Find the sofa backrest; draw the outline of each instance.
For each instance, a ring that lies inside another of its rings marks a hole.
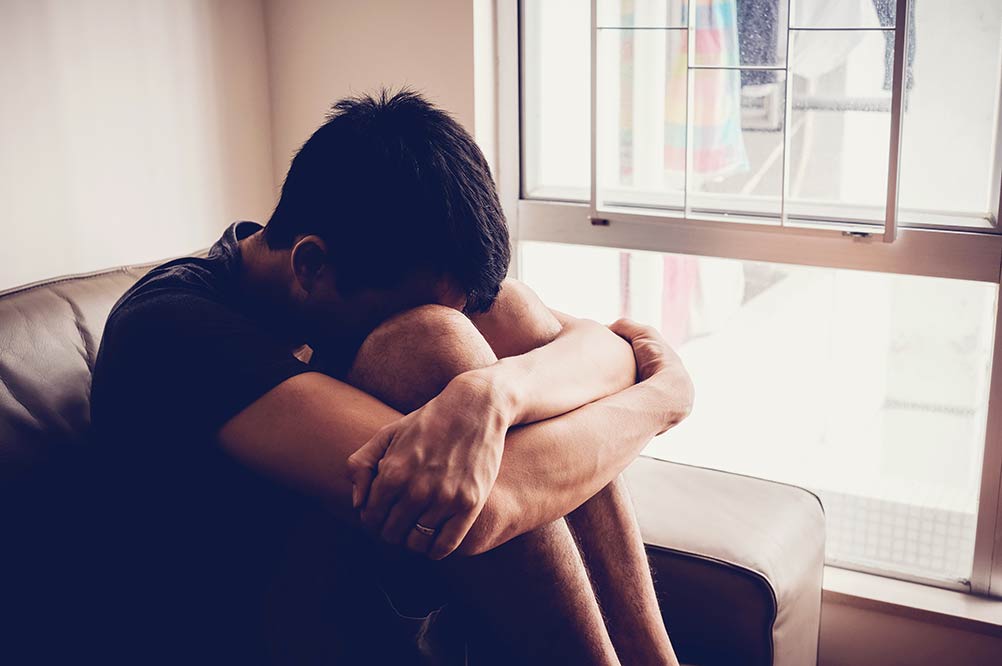
[[[103,546],[108,537],[102,493],[101,466],[89,439],[91,373],[107,316],[119,297],[150,268],[149,264],[39,282],[0,293],[0,574],[0,623],[5,629],[0,661],[14,663],[59,663],[67,649],[100,640],[101,628],[88,620],[102,601],[105,565],[115,555]]]
[[[78,454],[86,445],[89,422],[89,396],[91,376],[105,322],[111,308],[121,295],[153,265],[120,268],[86,275],[58,278],[0,292],[0,486],[24,486],[46,473],[46,469]]]

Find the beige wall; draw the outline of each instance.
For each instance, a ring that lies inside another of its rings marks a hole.
[[[384,86],[411,86],[454,114],[465,127],[478,132],[485,151],[492,154],[494,135],[484,126],[493,122],[492,0],[379,1],[319,0],[106,0],[2,0],[0,8],[0,194],[0,288],[57,275],[163,258],[208,245],[232,219],[267,219],[293,153],[320,122],[334,99]],[[475,100],[475,77],[479,82],[479,107]]]
[[[0,225],[0,288],[56,275],[177,255],[209,244],[232,219],[265,217],[272,204],[273,190],[263,3],[259,0],[89,0],[5,0],[0,3]]]
[[[824,666],[995,666],[1002,663],[1002,636],[998,632],[994,635],[951,627],[943,622],[931,622],[898,613],[884,612],[827,601],[823,603],[819,665]]]
[[[409,86],[427,95],[432,101],[451,112],[470,132],[474,131],[474,0],[416,0],[265,0],[272,107],[272,136],[275,181],[280,186],[294,153],[321,121],[333,101],[347,95],[374,91],[381,86],[396,87]]]

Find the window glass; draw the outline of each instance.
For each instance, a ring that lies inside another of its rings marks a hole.
[[[696,31],[693,63],[688,63],[687,4],[679,0],[598,0],[598,167],[600,204],[683,210],[687,192],[691,209],[777,217],[785,169],[788,186],[787,212],[806,219],[883,221],[886,202],[894,48],[895,0],[793,0],[791,24],[784,3],[703,0],[694,4]],[[914,1],[908,18],[899,189],[900,223],[984,227],[990,212],[1002,54],[1002,3],[992,0],[967,0],[949,3]],[[590,187],[590,3],[583,0],[525,0],[523,13],[524,193],[530,197],[587,201]],[[722,166],[712,169],[707,157],[716,150]],[[739,73],[699,69],[743,67]],[[792,112],[786,117],[787,88]]]
[[[825,505],[828,531],[827,556],[829,563],[953,582],[970,578],[986,418],[988,380],[997,286],[983,283],[533,242],[520,243],[522,277],[552,308],[608,323],[623,315],[657,326],[682,356],[696,386],[695,409],[687,421],[647,446],[647,455],[802,485],[818,493]]]
[[[687,4],[686,0],[597,0],[597,23],[599,27],[609,27],[613,28],[632,27],[656,28],[667,27],[684,27],[686,23],[685,9]],[[588,4],[586,1],[579,4]]]
[[[791,41],[792,109],[788,130],[790,136],[788,212],[795,215],[831,215],[878,220],[883,220],[886,202],[890,132],[890,92],[883,87],[885,72],[883,31],[796,31]]]
[[[869,28],[894,27],[896,14],[896,0],[790,0],[793,17],[790,24],[795,27],[820,28]]]
[[[900,205],[905,212],[912,210],[952,211],[984,217],[990,209],[988,199],[992,174],[1000,76],[1000,43],[1002,36],[1002,3],[995,0],[968,0],[961,2],[932,2],[916,0],[909,35],[911,47],[906,67],[900,190]],[[889,75],[885,74],[884,88],[889,88]]]
[[[523,195],[529,197],[563,200],[588,200],[590,190],[590,7],[586,0],[530,0],[523,4],[523,43],[522,94],[524,119],[523,126]]]
[[[640,205],[681,209],[684,205],[687,135],[686,119],[687,51],[685,31],[660,30],[606,29],[598,34],[598,199],[603,205]]]
[[[696,3],[694,22],[696,37],[694,64],[698,66],[784,66],[786,58],[787,26],[785,18],[785,4],[774,0],[754,0],[741,2],[704,0]]]
[[[785,111],[785,72],[717,69],[698,69],[692,73],[693,111],[692,147],[687,178],[688,202],[691,210],[697,213],[704,211],[733,212],[777,217],[781,214],[783,181],[784,143],[782,121]],[[748,75],[758,76],[758,83],[742,86],[741,81]],[[730,119],[724,123],[717,122],[722,115]],[[739,108],[738,112],[731,113],[730,108]]]

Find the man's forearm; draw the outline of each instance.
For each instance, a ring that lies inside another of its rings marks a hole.
[[[687,377],[666,373],[558,417],[509,431],[498,478],[485,507],[460,549],[464,554],[475,554],[489,550],[508,540],[568,514],[612,481],[639,453],[652,437],[677,423],[687,415],[691,405],[691,388]]]
[[[631,386],[636,379],[636,364],[630,345],[603,325],[587,320],[572,320],[563,324],[561,331],[551,342],[521,355],[501,359],[495,364],[472,372],[493,385],[511,419],[512,425],[536,422],[560,415]]]
[[[507,280],[497,302],[490,312],[473,317],[474,323],[490,345],[499,361],[472,373],[498,394],[501,407],[511,419],[511,425],[530,423],[560,415],[633,385],[636,375],[636,364],[630,345],[606,327],[592,321],[575,318],[550,311],[528,287],[514,280]]]

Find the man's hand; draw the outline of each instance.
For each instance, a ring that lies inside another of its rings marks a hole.
[[[694,392],[691,380],[680,358],[666,342],[656,329],[625,318],[613,323],[610,327],[612,331],[626,340],[631,344],[636,361],[638,382],[650,380],[664,384],[666,395],[666,404],[671,404],[674,408],[667,413],[665,429],[659,435],[685,418],[691,411]]]
[[[347,460],[349,475],[353,485],[352,500],[365,526],[389,543],[406,545],[409,549],[437,560],[447,556],[459,546],[480,514],[497,478],[504,446],[504,441],[511,419],[495,388],[475,373],[466,373],[453,379],[440,394],[421,408],[382,429]],[[425,534],[418,526],[434,530],[433,534]]]

